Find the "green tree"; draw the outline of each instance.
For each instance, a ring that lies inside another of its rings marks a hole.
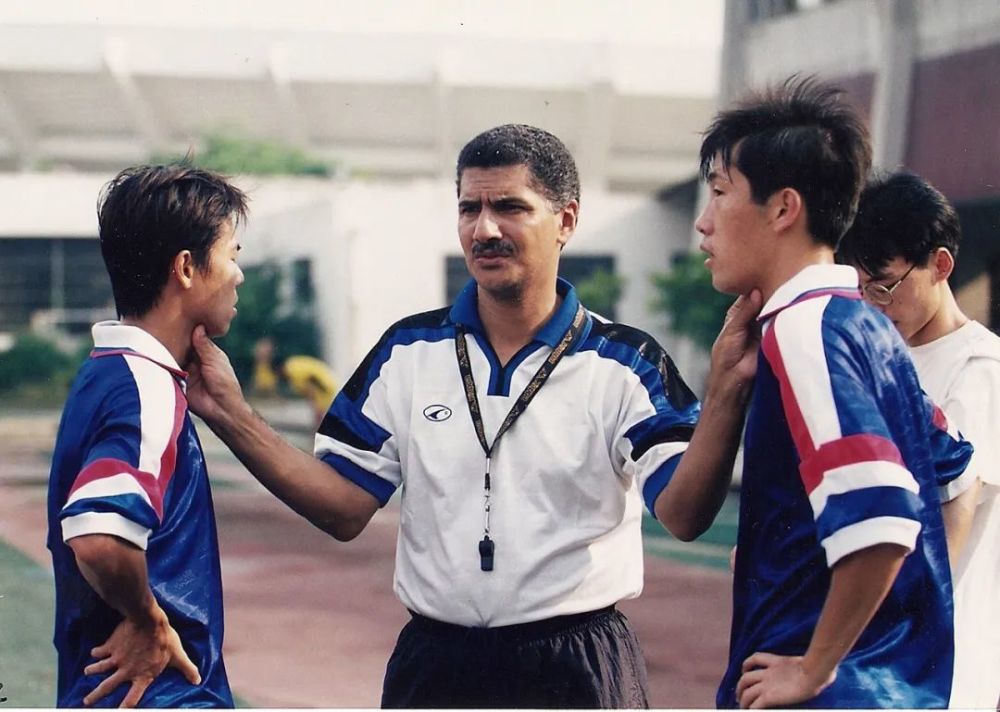
[[[624,290],[624,279],[615,273],[601,268],[591,273],[588,277],[578,282],[575,287],[579,299],[587,308],[610,319],[615,319],[615,310]]]
[[[22,389],[26,386],[47,384],[59,389],[65,387],[71,378],[74,359],[60,350],[55,344],[37,335],[30,333],[25,333],[18,336],[10,349],[0,353],[0,392],[7,392]]]
[[[293,354],[320,356],[320,341],[312,302],[287,304],[281,298],[285,274],[275,262],[266,262],[244,269],[245,281],[239,290],[239,312],[226,336],[217,342],[226,351],[241,382],[249,383],[254,366],[253,352],[256,341],[266,336],[274,340],[278,362]]]
[[[702,255],[696,253],[689,253],[675,258],[672,270],[668,273],[652,275],[653,283],[657,291],[653,306],[654,310],[669,315],[671,330],[690,338],[698,345],[706,350],[710,349],[722,325],[727,310],[733,300],[731,296],[719,293],[712,287],[710,272],[704,267]]]
[[[252,139],[237,133],[225,133],[218,131],[205,135],[203,149],[194,155],[184,156],[154,155],[151,160],[156,163],[165,163],[181,161],[230,175],[244,174],[257,175],[307,175],[325,177],[331,174],[331,165],[309,156],[301,150],[275,141]]]

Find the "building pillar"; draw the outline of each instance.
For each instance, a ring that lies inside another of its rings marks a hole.
[[[918,3],[908,0],[881,0],[873,9],[878,15],[878,45],[876,53],[877,72],[874,85],[871,124],[875,167],[893,171],[905,164],[909,130],[913,66],[916,57],[917,43]]]

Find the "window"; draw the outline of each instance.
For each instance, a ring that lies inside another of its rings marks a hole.
[[[96,310],[107,308],[106,318],[114,318],[113,297],[97,239],[33,238],[0,239],[0,333],[27,329],[35,312],[53,309]],[[89,313],[84,321],[91,319]]]

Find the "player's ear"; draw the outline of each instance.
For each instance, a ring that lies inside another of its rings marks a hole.
[[[194,275],[196,268],[194,261],[193,255],[190,250],[182,250],[176,254],[172,262],[172,269],[170,277],[176,280],[179,286],[184,289],[188,289],[192,286]]]
[[[948,279],[953,271],[955,266],[955,261],[954,257],[948,249],[944,247],[938,247],[931,256],[929,266],[933,272],[933,277],[935,282]]]
[[[766,206],[770,220],[775,228],[780,231],[789,230],[804,214],[804,204],[801,194],[793,188],[784,188],[775,192],[768,200]]]

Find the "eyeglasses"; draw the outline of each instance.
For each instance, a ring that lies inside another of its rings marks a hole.
[[[898,280],[890,285],[885,285],[874,282],[869,282],[860,289],[864,298],[873,304],[880,306],[890,306],[893,302],[893,293],[916,266],[914,263]]]

